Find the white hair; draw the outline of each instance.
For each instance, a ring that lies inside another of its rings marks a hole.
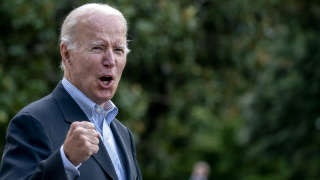
[[[123,18],[123,19],[125,23],[125,31],[127,31],[127,24],[126,20],[123,15],[120,11],[106,4],[90,3],[81,6],[71,11],[67,16],[63,22],[62,27],[61,25],[60,41],[60,45],[65,44],[66,45],[68,50],[77,48],[77,43],[75,39],[74,38],[77,23],[79,22],[84,15],[90,14],[98,11],[102,12],[107,15],[117,15]],[[126,41],[125,49],[126,53],[129,53],[130,51],[127,46],[127,42]],[[61,65],[61,69],[64,70],[64,65],[62,60]]]

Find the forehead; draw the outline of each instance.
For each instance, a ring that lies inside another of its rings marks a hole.
[[[96,12],[96,13],[86,15],[86,16],[82,17],[78,24],[77,25],[76,36],[78,40],[87,42],[90,41],[110,41],[114,42],[123,43],[126,41],[126,23],[123,17],[122,17],[118,15],[108,15],[101,13]]]

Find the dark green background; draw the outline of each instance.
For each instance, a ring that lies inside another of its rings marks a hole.
[[[127,18],[129,25],[130,52],[125,70],[116,95],[113,100],[120,110],[118,118],[134,132],[137,146],[139,160],[145,180],[185,180],[189,178],[193,164],[199,160],[206,160],[212,166],[210,179],[237,180],[299,180],[304,179],[311,180],[320,179],[320,110],[320,1],[314,0],[140,0],[93,1],[106,2],[120,9]],[[88,1],[78,0],[1,0],[0,5],[0,94],[0,150],[4,147],[6,127],[11,118],[25,105],[49,93],[63,76],[59,68],[60,58],[58,47],[59,30],[63,19],[70,10]]]

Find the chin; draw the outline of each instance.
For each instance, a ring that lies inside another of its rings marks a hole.
[[[103,103],[107,101],[112,99],[115,93],[115,92],[114,88],[110,89],[101,89],[97,91],[96,90],[95,96],[98,101]]]
[[[104,95],[99,97],[98,99],[101,101],[103,101],[103,103],[107,101],[112,99],[113,98],[113,94],[107,94],[109,95]]]

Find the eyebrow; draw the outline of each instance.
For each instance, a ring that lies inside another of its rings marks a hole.
[[[115,43],[116,45],[117,46],[121,48],[125,48],[126,47],[125,43],[119,43],[118,41],[114,41],[110,43]],[[95,41],[90,44],[92,45],[100,45],[98,46],[102,45],[105,45],[105,42],[103,41]]]
[[[95,41],[90,44],[94,45],[102,45],[106,44],[102,41]]]

